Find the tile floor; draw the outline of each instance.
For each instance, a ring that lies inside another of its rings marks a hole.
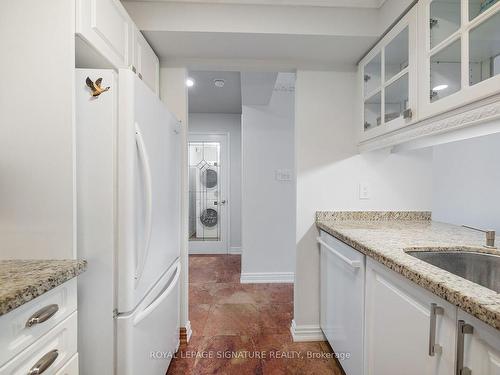
[[[189,263],[189,315],[193,332],[189,345],[181,347],[169,368],[167,374],[288,374],[327,374],[342,375],[341,371],[332,357],[329,345],[323,342],[293,343],[289,330],[293,309],[293,284],[239,284],[241,264],[239,255],[191,255]]]

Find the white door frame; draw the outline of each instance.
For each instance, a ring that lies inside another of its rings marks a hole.
[[[189,154],[189,143],[194,142],[219,142],[221,146],[220,151],[221,168],[220,181],[222,194],[219,200],[226,200],[226,205],[220,205],[219,216],[221,219],[221,241],[188,241],[188,246],[189,254],[228,254],[230,246],[229,242],[230,226],[230,211],[231,199],[229,199],[230,187],[230,140],[228,132],[189,132],[187,145]],[[187,187],[189,197],[189,183]],[[188,161],[188,174],[189,172],[189,159]]]

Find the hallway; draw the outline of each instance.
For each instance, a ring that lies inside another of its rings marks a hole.
[[[193,332],[189,345],[180,349],[170,366],[168,374],[329,374],[341,375],[341,371],[332,357],[331,350],[326,342],[293,343],[289,329],[293,313],[293,284],[240,284],[241,255],[191,255],[189,265],[189,316]]]

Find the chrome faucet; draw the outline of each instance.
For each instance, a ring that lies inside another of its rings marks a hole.
[[[496,234],[494,230],[485,230],[469,226],[465,225],[463,225],[463,227],[482,232],[486,234],[486,245],[483,247],[495,249],[495,236]]]

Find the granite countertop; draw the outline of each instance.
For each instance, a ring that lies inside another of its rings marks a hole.
[[[48,291],[73,278],[85,271],[88,263],[84,260],[2,260],[0,263],[0,316],[24,304]]]
[[[458,226],[432,221],[430,212],[316,212],[316,226],[321,229],[433,293],[493,327],[500,330],[500,294],[494,291],[472,282],[411,256],[405,252],[410,250],[455,251],[467,251],[500,254],[499,250],[484,248],[486,234]]]

